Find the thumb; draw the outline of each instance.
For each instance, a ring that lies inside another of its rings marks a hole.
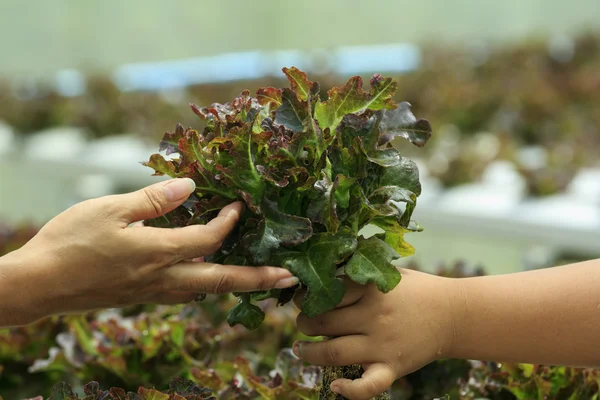
[[[159,217],[171,211],[183,203],[196,188],[195,182],[189,178],[180,178],[154,184],[131,193],[115,196],[118,200],[122,211],[120,216],[128,223]]]

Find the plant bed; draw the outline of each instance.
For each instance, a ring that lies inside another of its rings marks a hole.
[[[73,379],[69,382],[60,382],[52,386],[49,400],[73,400],[77,399],[90,400],[189,400],[212,399],[243,400],[264,399],[275,400],[279,399],[302,400],[317,399],[318,393],[316,389],[320,376],[319,368],[305,367],[288,349],[280,352],[276,360],[274,369],[267,376],[258,376],[254,374],[250,362],[242,357],[236,357],[234,361],[221,363],[214,369],[191,368],[189,372],[190,379],[176,377],[169,380],[166,384],[138,386],[126,381],[123,386],[102,384],[102,390],[97,380],[84,385],[79,380]],[[78,393],[84,392],[83,397],[79,397]],[[45,399],[39,396],[34,399]],[[160,390],[167,386],[167,390]],[[11,399],[17,397],[12,395]]]
[[[307,367],[293,356],[289,348],[297,336],[295,326],[295,312],[289,307],[276,308],[273,301],[262,305],[267,317],[258,329],[250,331],[240,326],[229,327],[226,321],[227,310],[234,302],[227,296],[209,297],[199,305],[130,308],[118,311],[110,316],[102,313],[43,321],[29,327],[2,330],[0,338],[5,338],[10,353],[4,352],[4,370],[0,375],[0,394],[6,399],[21,399],[50,394],[54,383],[68,381],[79,393],[83,391],[81,382],[98,381],[105,390],[115,385],[126,391],[136,392],[139,385],[148,388],[166,388],[174,377],[193,380],[199,387],[211,388],[218,399],[231,399],[233,392],[240,399],[288,399],[298,395],[300,399],[318,399],[317,387],[322,376],[319,368]],[[595,398],[600,380],[600,370],[509,364],[485,363],[462,360],[439,360],[398,380],[390,391],[391,398],[399,400],[428,400],[448,394],[450,399],[472,400],[477,399],[519,400],[542,397],[548,399]],[[448,265],[439,265],[434,273],[443,277],[459,278],[484,275],[484,271],[461,262]],[[49,359],[47,351],[51,347],[57,347],[54,357]],[[56,339],[57,332],[72,340]],[[412,262],[408,268],[419,270],[419,266]],[[119,365],[127,365],[127,371],[114,367]]]

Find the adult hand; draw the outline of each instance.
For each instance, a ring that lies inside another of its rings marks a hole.
[[[127,228],[131,223],[160,216],[174,209],[185,201],[196,187],[191,179],[175,179],[153,185],[129,194],[107,196],[81,202],[57,216],[44,226],[36,236],[20,249],[0,258],[0,326],[27,324],[45,316],[142,303],[172,304],[190,302],[199,293],[219,293],[252,291],[293,286],[299,281],[286,270],[273,267],[245,267],[188,261],[214,253],[237,223],[244,206],[238,202],[225,207],[216,218],[205,225],[196,225],[175,229],[147,227]]]

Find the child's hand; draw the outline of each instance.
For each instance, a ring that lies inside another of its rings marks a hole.
[[[383,392],[398,378],[418,369],[438,358],[453,358],[593,368],[600,368],[600,355],[595,349],[600,348],[600,291],[600,259],[560,267],[509,274],[459,279],[444,278],[403,269],[401,283],[389,294],[382,294],[373,286],[364,287],[348,282],[347,294],[337,309],[311,320],[301,313],[297,319],[300,330],[311,336],[327,336],[335,338],[324,342],[295,344],[294,351],[299,357],[313,364],[342,366],[361,363],[365,369],[362,378],[352,381],[340,379],[331,384],[333,391],[351,399],[368,399]],[[300,297],[295,299],[296,304],[301,304]]]
[[[363,286],[347,281],[347,293],[341,304],[333,311],[312,319],[300,314],[297,320],[299,329],[307,335],[335,337],[329,340],[320,342],[297,342],[294,346],[294,353],[303,360],[315,365],[344,366],[354,364],[362,364],[365,372],[361,378],[354,381],[339,379],[331,383],[331,390],[351,399],[369,399],[387,390],[396,379],[416,370],[437,359],[448,357],[452,349],[454,336],[453,315],[456,311],[449,306],[458,293],[452,280],[410,270],[403,270],[401,283],[392,291],[386,294],[380,293],[374,285]],[[296,305],[300,306],[302,298],[302,294],[295,298]]]

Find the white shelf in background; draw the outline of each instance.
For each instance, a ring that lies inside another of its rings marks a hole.
[[[14,151],[14,147],[16,144],[16,138],[12,127],[7,124],[0,119],[0,155],[7,154]]]
[[[66,127],[59,127],[46,130],[28,136],[25,141],[23,151],[26,157],[33,160],[50,160],[55,161],[70,160],[74,160],[82,156],[84,150],[88,144],[88,139],[85,133],[82,129]]]

